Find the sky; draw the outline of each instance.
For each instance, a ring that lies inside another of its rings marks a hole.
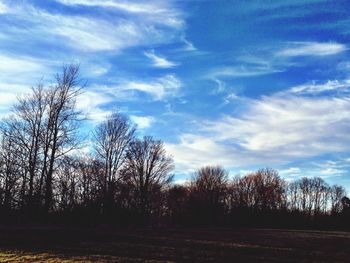
[[[76,105],[89,117],[84,129],[91,130],[109,114],[117,110],[126,114],[138,125],[138,136],[150,135],[163,141],[168,152],[175,160],[175,180],[180,183],[190,178],[194,171],[204,165],[222,165],[233,175],[246,173],[262,167],[273,167],[287,180],[318,176],[333,184],[340,184],[350,189],[350,2],[346,0],[329,1],[323,0],[244,1],[168,0],[141,1],[111,0],[0,0],[0,117],[7,116],[18,95],[28,93],[31,87],[41,82],[49,83],[64,64],[79,63],[83,79],[87,84]]]

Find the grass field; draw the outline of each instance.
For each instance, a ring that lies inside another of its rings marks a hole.
[[[0,262],[350,262],[350,233],[340,232],[305,231],[291,230],[243,229],[188,229],[184,228],[176,229],[133,229],[111,230],[100,229],[96,230],[82,229],[38,228],[9,228],[1,227],[0,232]]]

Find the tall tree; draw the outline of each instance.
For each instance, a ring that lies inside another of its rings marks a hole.
[[[97,157],[104,165],[103,191],[104,201],[104,206],[106,206],[108,201],[113,201],[111,200],[106,200],[113,198],[113,192],[116,187],[116,183],[120,178],[119,172],[125,161],[127,149],[134,136],[135,128],[126,116],[120,113],[116,112],[109,116],[96,128],[94,136],[94,147]]]
[[[0,207],[4,207],[7,212],[10,209],[15,207],[19,200],[18,200],[20,196],[18,191],[20,183],[21,173],[21,167],[22,163],[19,162],[18,156],[22,156],[21,148],[19,148],[12,137],[8,136],[11,132],[7,131],[7,135],[1,134],[0,149]]]
[[[44,167],[42,171],[42,179],[45,174],[45,208],[47,212],[52,207],[52,185],[53,175],[58,159],[62,157],[79,146],[79,141],[77,136],[80,120],[81,122],[81,113],[76,110],[76,100],[78,96],[82,91],[79,78],[79,66],[75,65],[71,65],[69,66],[65,66],[62,73],[56,76],[56,84],[48,90],[47,98],[48,102],[47,113],[47,119],[45,124],[44,145]],[[42,184],[41,180],[40,187]]]
[[[228,173],[225,169],[220,166],[206,166],[199,169],[194,175],[190,184],[190,192],[191,208],[195,214],[199,216],[198,220],[203,220],[204,218],[207,222],[205,223],[213,223],[218,220],[218,217],[223,215],[226,203],[227,189],[228,177]]]
[[[152,213],[152,199],[159,188],[160,190],[169,185],[173,177],[170,173],[174,167],[172,156],[167,155],[163,143],[159,140],[155,140],[151,137],[145,137],[142,139],[136,139],[131,142],[126,157],[126,164],[123,171],[123,180],[128,183],[133,193],[134,200],[132,200],[134,206],[140,214],[142,218]]]

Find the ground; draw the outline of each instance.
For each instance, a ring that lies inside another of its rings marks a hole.
[[[350,233],[340,232],[257,229],[207,229],[194,228],[146,229],[100,229],[34,228],[24,228],[0,227],[0,262],[350,262]]]

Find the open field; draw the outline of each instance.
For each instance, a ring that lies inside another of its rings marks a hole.
[[[0,262],[350,262],[350,233],[340,232],[302,231],[295,230],[233,229],[142,229],[104,230],[45,228],[4,228],[0,228]]]

